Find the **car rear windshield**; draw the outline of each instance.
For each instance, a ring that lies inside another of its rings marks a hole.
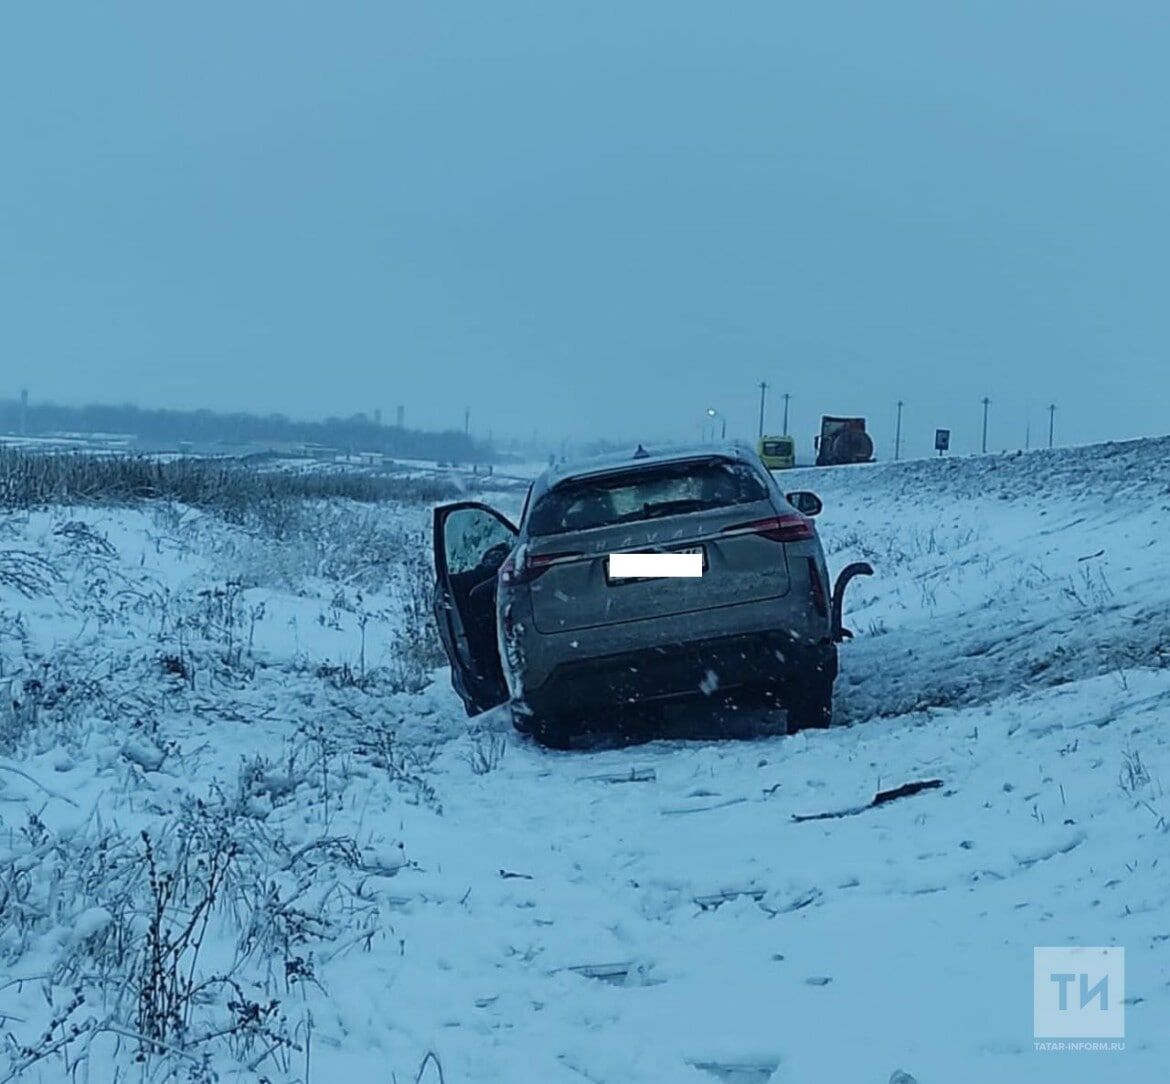
[[[763,454],[770,456],[787,456],[792,454],[793,446],[791,441],[765,441],[763,447]]]
[[[568,482],[546,493],[531,510],[528,526],[529,536],[543,536],[693,512],[762,500],[768,495],[765,485],[755,472],[743,464],[725,460],[702,460],[657,465]]]

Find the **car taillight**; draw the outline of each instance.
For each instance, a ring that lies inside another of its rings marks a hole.
[[[723,530],[723,534],[754,534],[779,542],[794,542],[815,538],[815,529],[811,520],[803,515],[795,514],[786,514],[780,516],[729,526]]]
[[[554,565],[582,556],[577,552],[567,552],[547,554],[532,554],[524,552],[523,548],[511,553],[499,570],[499,577],[502,584],[509,586],[531,583]]]

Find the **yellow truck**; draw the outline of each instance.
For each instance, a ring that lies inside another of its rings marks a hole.
[[[762,436],[759,441],[757,450],[761,460],[769,470],[778,470],[794,468],[796,464],[794,440],[789,436]]]

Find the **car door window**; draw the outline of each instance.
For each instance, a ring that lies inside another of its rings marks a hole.
[[[448,571],[455,575],[473,570],[483,565],[500,563],[514,544],[515,535],[506,524],[485,510],[470,507],[455,510],[446,519],[444,535],[444,550]]]

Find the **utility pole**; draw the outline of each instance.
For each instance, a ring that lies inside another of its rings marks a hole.
[[[895,453],[894,457],[895,461],[900,459],[901,436],[902,416],[904,402],[898,399],[897,406],[897,414],[895,444]]]
[[[982,452],[987,453],[988,408],[990,403],[990,398],[985,396],[982,400],[983,408],[982,443]]]
[[[789,393],[785,392],[783,396],[784,403],[783,426],[783,435],[790,435],[788,426],[789,416],[789,401],[791,397]]]
[[[470,407],[465,407],[464,426],[464,431],[465,435],[469,435],[470,411]]]
[[[764,434],[765,401],[766,391],[768,386],[766,382],[762,381],[758,385],[760,389],[759,435],[761,439]]]
[[[1031,414],[1031,407],[1027,407],[1026,420],[1025,443],[1025,450],[1030,450],[1030,436]]]
[[[1049,449],[1053,448],[1054,426],[1054,417],[1056,409],[1056,404],[1050,404],[1048,410],[1050,418],[1049,421],[1049,426],[1048,445]]]

